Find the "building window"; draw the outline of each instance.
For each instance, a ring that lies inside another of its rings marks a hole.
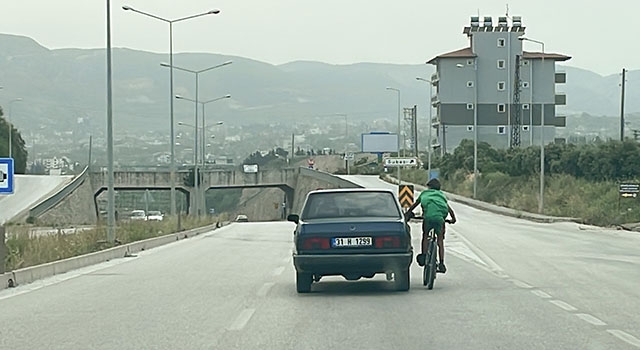
[[[468,125],[467,127],[467,131],[471,132],[472,130],[473,132],[473,127],[474,129],[473,125]]]
[[[474,104],[470,103],[467,103],[466,108],[467,106],[467,110],[473,110],[474,108]]]
[[[503,38],[499,38],[497,41],[497,46],[500,47],[505,47],[506,40]]]
[[[523,110],[528,110],[530,109],[530,105],[527,103],[523,104],[522,105]]]
[[[472,81],[468,81],[466,85],[470,88],[474,86],[474,82]]]
[[[504,91],[505,89],[506,83],[503,81],[497,83],[497,89],[500,91]]]
[[[467,65],[474,65],[474,60],[472,59],[468,59],[467,61]]]
[[[506,127],[504,126],[498,126],[497,129],[497,133],[501,135],[507,134],[506,133]]]
[[[522,128],[523,131],[529,131],[529,126],[527,125],[523,125]]]
[[[505,60],[498,60],[497,63],[497,68],[500,69],[505,69],[505,64],[506,64]]]
[[[529,60],[523,60],[522,63],[523,66],[528,66],[529,64]]]
[[[522,81],[521,83],[521,87],[524,88],[529,88],[530,85],[528,81]]]
[[[504,113],[506,110],[506,105],[501,103],[497,105],[497,109],[498,113]]]

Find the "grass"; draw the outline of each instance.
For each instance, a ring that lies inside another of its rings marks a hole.
[[[623,223],[640,222],[640,202],[636,199],[619,199],[618,184],[612,181],[593,182],[563,174],[545,177],[544,210],[545,215],[579,218],[586,223],[601,226],[618,225]],[[498,172],[484,174],[478,179],[477,188],[478,199],[487,202],[525,212],[538,213],[539,186],[539,176],[514,177]],[[472,198],[473,190],[473,176],[462,171],[458,171],[447,179],[442,181],[443,190]],[[406,169],[402,175],[402,180],[423,185],[427,182],[427,171],[422,169]]]
[[[7,256],[4,262],[5,266],[5,271],[9,271],[59,260],[102,250],[113,246],[106,243],[107,228],[103,226],[73,234],[64,234],[60,233],[51,235],[33,236],[29,234],[30,226],[16,226],[11,229],[11,233],[6,239]],[[156,237],[175,232],[178,224],[177,218],[165,217],[164,221],[158,222],[140,221],[120,222],[116,230],[116,238],[120,245]],[[185,217],[181,218],[181,227],[185,230],[209,225],[221,221],[229,220],[224,213],[220,216],[199,218]]]

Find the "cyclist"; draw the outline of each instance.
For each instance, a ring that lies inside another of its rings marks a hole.
[[[420,266],[424,266],[426,253],[428,246],[428,239],[426,233],[433,229],[437,237],[439,262],[437,265],[437,272],[446,273],[446,267],[444,263],[444,246],[445,220],[449,214],[451,217],[451,223],[455,223],[457,220],[454,212],[448,204],[447,198],[440,189],[441,187],[439,180],[434,178],[427,183],[427,189],[421,192],[416,200],[407,212],[411,216],[412,212],[418,205],[422,206],[423,217],[421,251],[422,253],[416,256],[416,260]]]

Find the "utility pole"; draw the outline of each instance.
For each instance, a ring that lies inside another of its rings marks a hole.
[[[295,143],[295,134],[293,133],[292,132],[291,145],[291,146],[290,165],[289,163],[290,167],[293,163],[295,154],[295,147],[294,149]]]
[[[621,98],[620,119],[620,140],[624,142],[624,118],[625,96],[626,74],[626,70],[624,67],[622,71],[621,93]]]

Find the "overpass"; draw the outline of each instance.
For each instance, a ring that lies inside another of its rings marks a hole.
[[[300,167],[298,168],[266,169],[253,173],[245,173],[239,169],[204,169],[201,173],[201,183],[205,190],[228,188],[279,188],[286,194],[286,212],[299,209],[306,195],[310,191],[321,187],[328,188],[361,187],[351,182],[322,172]],[[75,178],[69,185],[50,198],[29,210],[29,217],[51,224],[95,224],[98,219],[97,197],[107,189],[107,173],[104,169],[86,170]],[[165,167],[131,167],[114,170],[114,188],[118,191],[171,190],[171,171]],[[189,175],[189,170],[178,169],[175,176],[175,189],[185,194],[190,208],[194,208],[195,190],[184,178]]]

